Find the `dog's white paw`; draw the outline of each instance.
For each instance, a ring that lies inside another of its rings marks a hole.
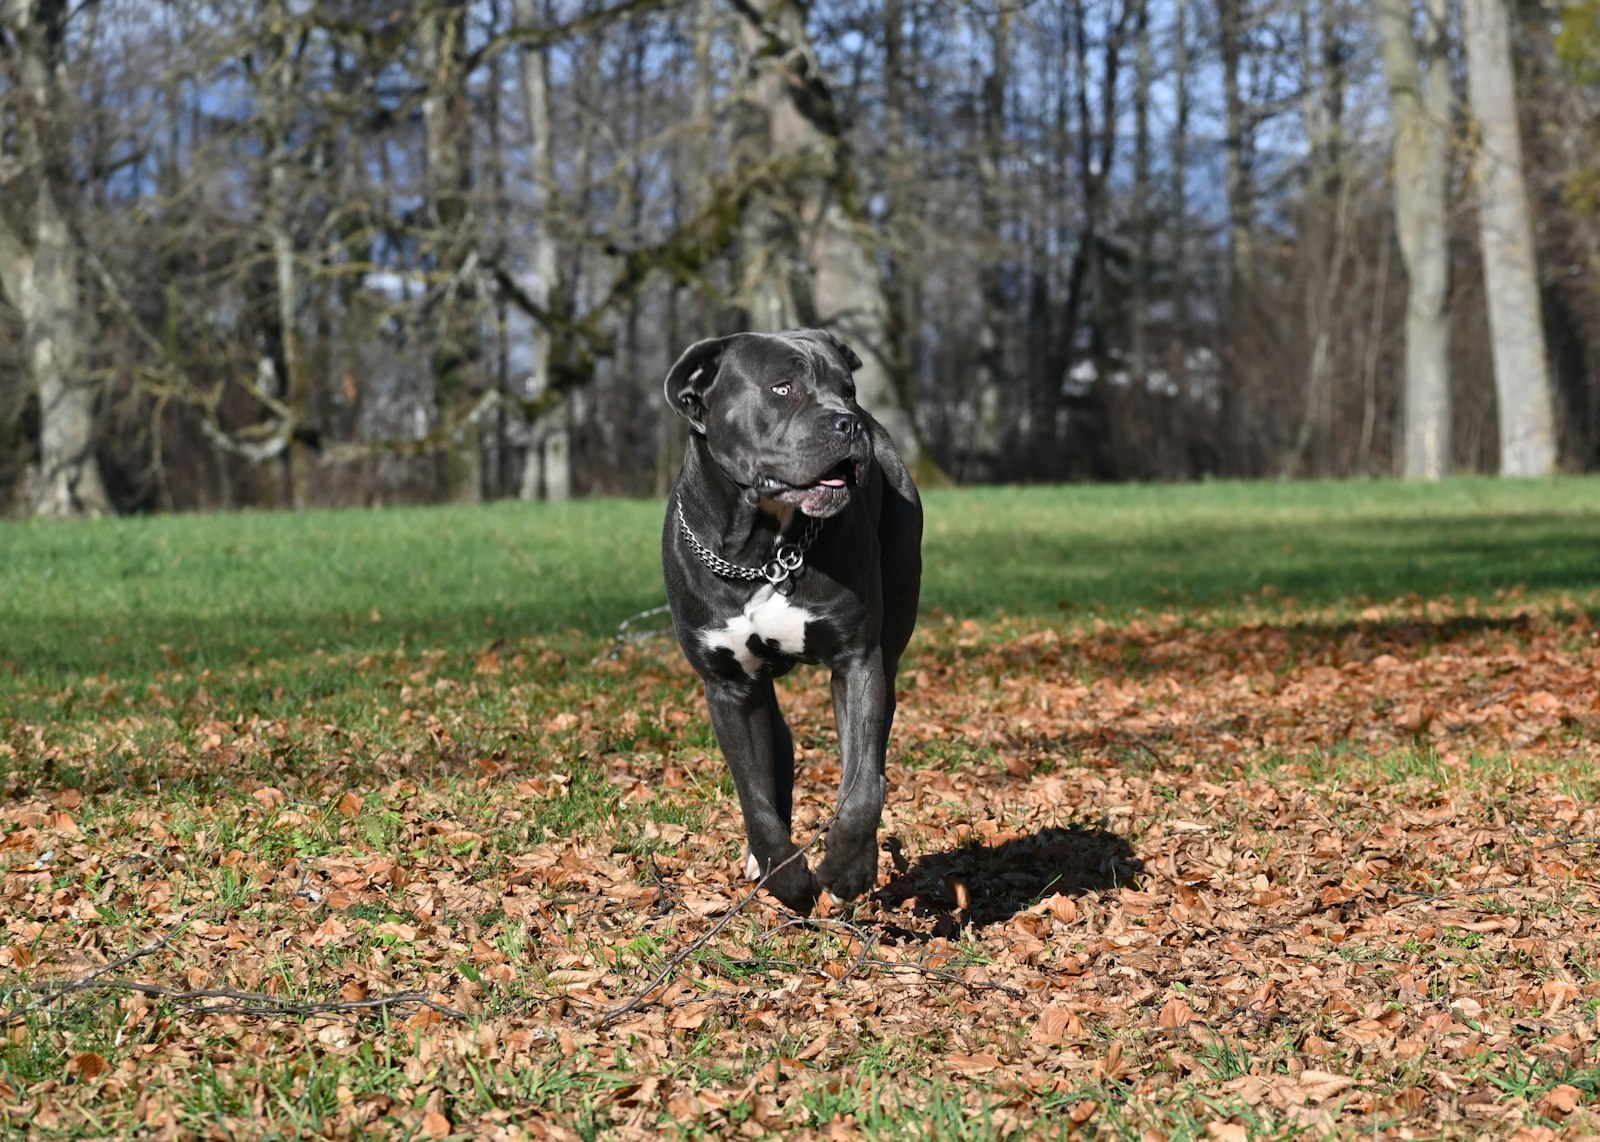
[[[747,849],[744,871],[746,878],[751,881],[758,881],[762,874],[759,862],[753,853]]]

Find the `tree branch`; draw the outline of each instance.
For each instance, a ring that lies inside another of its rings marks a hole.
[[[473,69],[511,47],[537,50],[550,47],[596,30],[622,17],[678,6],[683,0],[619,0],[615,4],[586,13],[566,22],[547,27],[513,27],[492,37],[481,47],[467,56],[467,68]]]

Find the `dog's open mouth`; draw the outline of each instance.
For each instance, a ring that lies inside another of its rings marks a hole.
[[[774,481],[772,490],[767,493],[772,499],[798,507],[804,514],[818,518],[826,518],[840,512],[848,502],[853,491],[860,485],[862,465],[859,461],[847,458],[827,469],[807,485],[790,485]]]

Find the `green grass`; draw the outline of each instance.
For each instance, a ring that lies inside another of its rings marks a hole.
[[[1301,1057],[1301,1034],[1333,1035],[1321,1013],[1289,1027],[1238,1020],[1217,1037],[1189,1039],[1152,1026],[1162,997],[1115,1025],[1104,1011],[1031,1063],[967,1074],[945,1056],[1026,1046],[1032,1020],[986,1014],[986,995],[886,971],[868,989],[831,985],[819,969],[854,957],[842,928],[775,928],[754,909],[679,970],[706,1019],[662,1045],[584,1031],[564,972],[600,964],[641,982],[703,929],[707,894],[739,857],[731,797],[690,673],[673,650],[594,661],[618,620],[660,602],[657,502],[599,502],[0,525],[0,789],[21,811],[1,835],[14,931],[0,926],[0,949],[29,948],[31,981],[78,975],[89,961],[60,954],[92,934],[101,960],[122,956],[176,925],[173,948],[128,972],[192,986],[222,982],[296,1001],[324,1001],[358,978],[380,991],[482,989],[471,1021],[426,1032],[405,1011],[340,1017],[357,1042],[317,1038],[329,1021],[199,1019],[166,1005],[135,1024],[118,996],[91,993],[32,1014],[0,1043],[0,1080],[32,1097],[84,1052],[143,1069],[179,1020],[189,1049],[159,1094],[183,1129],[216,1136],[301,1137],[368,1123],[350,1136],[418,1137],[433,1101],[458,1129],[543,1115],[591,1138],[626,1123],[669,1137],[731,1136],[765,1113],[819,1135],[834,1121],[872,1139],[1067,1137],[1074,1108],[1110,1137],[1198,1138],[1230,1115],[1257,1137],[1300,1137],[1307,1128],[1230,1092],[1229,1083],[1281,1074],[1291,1058],[1400,1091],[1422,1080],[1347,1050]],[[1172,611],[1180,620],[1147,627],[1210,639],[1213,625],[1260,615],[1289,624],[1281,658],[1226,658],[1212,673],[1288,674],[1300,662],[1353,661],[1344,620],[1390,599],[1536,600],[1550,610],[1600,612],[1600,479],[1533,482],[1331,483],[969,490],[929,495],[920,687],[1027,717],[1118,724],[1117,716],[1031,706],[1025,688],[1041,674],[1126,687],[1169,669],[1158,641],[1091,625]],[[1113,826],[1143,849],[1142,834],[1175,819],[1193,832],[1163,832],[1147,888],[1172,904],[1171,878],[1215,858],[1230,897],[1250,869],[1300,885],[1341,884],[1379,854],[1372,880],[1391,894],[1367,919],[1481,882],[1480,863],[1516,870],[1518,888],[1439,896],[1452,909],[1516,916],[1541,932],[1591,922],[1586,870],[1524,872],[1534,858],[1589,859],[1581,838],[1568,851],[1538,829],[1497,843],[1366,851],[1397,803],[1422,808],[1458,798],[1461,836],[1539,817],[1553,793],[1594,804],[1591,755],[1561,752],[1574,721],[1535,757],[1408,736],[1320,745],[1291,738],[1238,753],[1235,772],[1186,770],[1175,735],[1062,739],[1033,776],[1064,772],[1087,800],[1049,807],[1051,827],[1126,807]],[[1404,986],[1439,1006],[1504,974],[1495,937],[1438,917],[1424,936],[1373,924],[1318,943],[1332,911],[1295,923],[1293,961],[1361,984],[1363,1006]],[[980,819],[1037,832],[1040,811],[1003,766],[1014,747],[951,713],[949,730],[899,761],[916,778],[961,780],[898,810],[912,846],[937,854]],[[1564,1082],[1600,1100],[1595,1067],[1544,1042],[1558,1027],[1532,1007],[1503,1014],[1528,1021],[1509,1064],[1456,1060],[1456,1073],[1530,1105]],[[142,1069],[55,1091],[77,1117],[28,1123],[36,1137],[120,1136],[136,1132]],[[1010,929],[930,937],[941,971],[1007,978]],[[1201,1007],[1211,984],[1238,971],[1221,930],[1203,935],[1173,993]],[[1589,941],[1560,960],[1527,950],[1527,980],[1600,978]],[[1038,975],[1090,945],[1111,901],[1089,893],[1079,939],[1043,956]],[[573,855],[562,875],[506,896],[533,853]],[[340,867],[379,855],[404,874],[341,890]],[[718,1114],[677,1123],[670,1099],[719,1090]],[[1013,634],[1077,626],[1071,653],[1054,655]],[[1304,835],[1334,820],[1351,848],[1320,855]],[[1116,1040],[1132,1060],[1121,1075],[1085,1069]],[[78,832],[59,835],[29,807],[69,807]],[[852,1007],[804,1014],[787,983]],[[1280,829],[1257,796],[1269,784],[1296,815]],[[1272,848],[1288,837],[1314,866],[1302,876]],[[297,942],[329,917],[346,931],[326,945]],[[1418,623],[1421,653],[1463,631]],[[1387,635],[1406,636],[1421,605],[1396,608]],[[490,1048],[518,1033],[523,1064],[508,1065]],[[1562,1017],[1590,1019],[1598,997],[1585,990]],[[648,1074],[664,1086],[636,1109],[629,1093]],[[1577,622],[1562,637],[1587,654],[1593,629]],[[1076,974],[1028,1003],[1078,995]],[[805,746],[819,764],[833,749],[816,729]],[[595,882],[567,875],[593,864],[620,870]],[[239,930],[243,943],[225,948],[206,924]],[[923,1023],[901,1025],[914,986]],[[445,1060],[437,1045],[484,1034]],[[1375,704],[1368,721],[1381,730],[1396,712]],[[881,997],[895,1021],[855,1007]],[[1036,1063],[1051,1083],[1017,1086]],[[908,941],[932,925],[905,913]],[[1474,631],[1469,607],[1448,621]],[[782,1084],[758,1077],[776,1059]]]
[[[312,658],[296,675],[308,699],[349,682],[336,670],[318,672],[314,656],[415,647],[459,651],[529,636],[608,634],[624,618],[662,602],[658,549],[661,506],[650,501],[588,501],[579,503],[120,519],[81,524],[0,524],[0,686],[56,687],[86,678],[147,679],[154,673]],[[1304,605],[1342,605],[1407,596],[1481,596],[1519,587],[1538,594],[1591,591],[1600,585],[1600,478],[1513,482],[1469,478],[1432,485],[1379,482],[984,489],[929,493],[923,608],[961,618],[1006,615],[1122,618],[1141,609],[1222,608],[1289,597]]]
[[[1327,605],[1419,595],[1489,596],[1519,585],[1538,593],[1589,590],[1600,584],[1600,480],[1585,478],[1526,482],[1465,479],[1429,485],[1393,482],[1239,483],[965,491],[929,497],[927,604],[958,614],[1039,613],[1062,607],[1119,618],[1138,608],[1237,606],[1248,597],[1294,598],[1304,605]]]

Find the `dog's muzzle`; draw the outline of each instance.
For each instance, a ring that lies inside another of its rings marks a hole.
[[[835,412],[827,423],[825,446],[816,450],[825,456],[833,454],[818,471],[794,482],[769,475],[763,479],[760,490],[764,497],[797,507],[802,513],[815,518],[827,518],[843,510],[854,491],[861,486],[866,465],[871,458],[871,446],[861,418],[852,412]]]

